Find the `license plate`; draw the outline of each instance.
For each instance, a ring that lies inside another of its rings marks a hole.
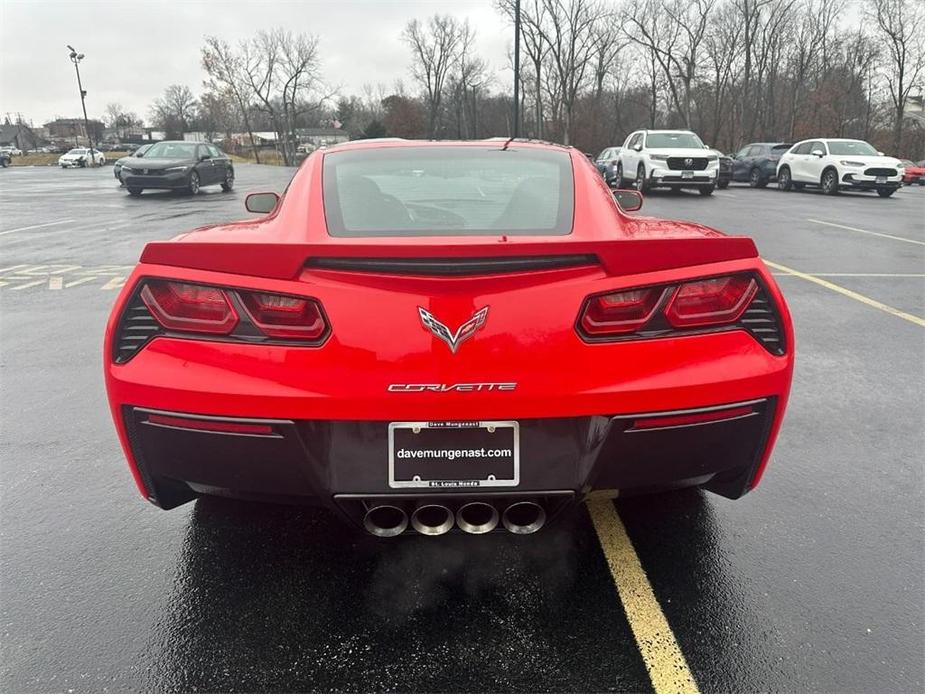
[[[513,487],[519,485],[519,424],[514,421],[474,421],[470,422],[397,422],[389,424],[389,488],[452,488]]]
[[[876,183],[881,184],[886,183],[887,181],[887,177],[885,176],[877,176],[876,179]]]
[[[692,171],[682,171],[682,175],[681,173],[683,179],[690,179],[694,177],[694,172]]]

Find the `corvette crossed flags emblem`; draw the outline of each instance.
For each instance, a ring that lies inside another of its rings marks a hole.
[[[446,325],[441,322],[432,314],[422,307],[418,307],[419,315],[423,326],[435,336],[444,341],[454,354],[462,342],[471,337],[483,326],[487,318],[489,307],[485,306],[477,311],[453,333]]]

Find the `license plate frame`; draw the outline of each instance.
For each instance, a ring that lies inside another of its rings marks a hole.
[[[878,184],[883,184],[887,183],[887,177],[885,176],[877,176],[875,182]]]
[[[690,179],[694,178],[694,171],[692,170],[684,170],[681,174],[681,178],[684,179]]]
[[[390,422],[388,430],[388,484],[390,489],[465,489],[518,487],[520,483],[520,438],[519,423],[512,420],[493,420],[487,421],[431,422]],[[438,453],[409,457],[396,457],[397,450],[433,451],[488,450],[509,452],[508,456],[474,457],[464,456],[449,458]],[[418,462],[427,474],[411,475],[408,467]],[[490,448],[492,436],[502,434],[495,443],[498,448]],[[474,473],[458,473],[468,464]],[[417,447],[408,449],[408,443],[413,440]],[[424,434],[420,440],[408,438],[413,437]]]

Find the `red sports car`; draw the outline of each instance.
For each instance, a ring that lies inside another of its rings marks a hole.
[[[141,495],[166,510],[205,494],[320,504],[378,536],[449,531],[530,533],[592,491],[615,495],[697,486],[734,499],[758,485],[780,426],[791,385],[794,344],[791,320],[780,291],[749,237],[732,237],[698,224],[628,216],[583,153],[566,147],[517,141],[444,142],[366,141],[315,152],[301,165],[282,199],[271,193],[248,196],[248,209],[269,214],[256,220],[201,228],[168,241],[149,243],[114,306],[105,339],[105,377],[113,418]]]
[[[901,163],[904,169],[903,182],[906,185],[912,185],[914,184],[925,185],[925,166],[920,166],[910,160],[902,160]]]

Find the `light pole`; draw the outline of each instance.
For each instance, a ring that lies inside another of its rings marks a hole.
[[[82,107],[85,131],[89,145],[89,164],[91,167],[95,165],[95,159],[93,155],[93,141],[89,126],[85,102],[85,97],[87,93],[82,87],[79,69],[79,64],[85,56],[70,45],[66,45],[70,52],[69,56],[75,67],[80,95]]]
[[[517,139],[520,135],[520,104],[519,85],[520,81],[519,77],[520,63],[520,0],[515,0],[515,11],[514,26],[515,30],[514,47],[514,83],[513,98],[514,102],[513,109],[513,137]]]

